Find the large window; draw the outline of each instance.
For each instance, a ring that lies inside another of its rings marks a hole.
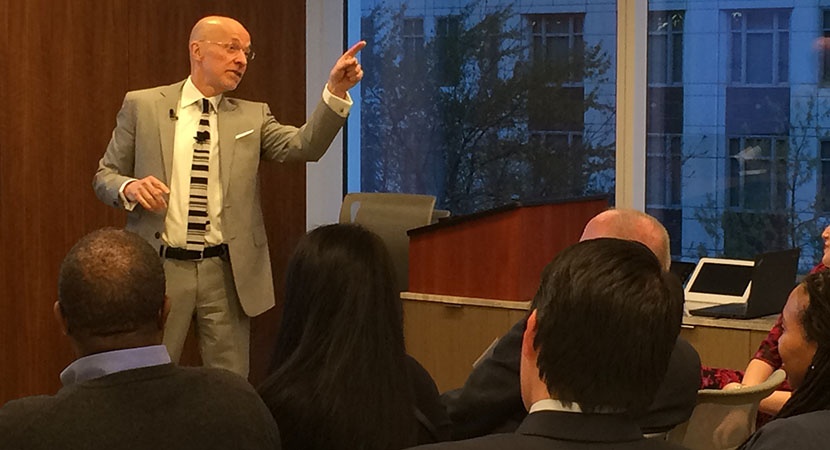
[[[692,260],[704,255],[722,255],[735,258],[751,258],[761,252],[788,247],[802,247],[801,269],[807,271],[821,256],[819,232],[826,223],[823,200],[830,171],[830,146],[821,144],[830,131],[827,96],[820,86],[824,75],[823,40],[826,14],[817,1],[800,3],[792,8],[768,8],[776,2],[764,2],[766,8],[746,9],[747,2],[722,0],[715,2],[687,2],[685,11],[667,10],[677,2],[653,0],[649,2],[647,134],[647,208],[670,229],[673,257]]]
[[[349,152],[360,151],[360,190],[436,194],[439,207],[458,215],[500,206],[513,201],[551,201],[601,193],[614,196],[614,56],[616,37],[616,8],[613,1],[595,5],[588,14],[584,5],[553,1],[543,7],[517,4],[510,1],[436,1],[427,4],[405,0],[381,1],[357,0],[361,13],[360,36],[371,43],[360,55],[366,75],[360,86],[362,98],[359,149],[349,148]]]
[[[349,154],[360,152],[360,178],[349,183],[352,190],[428,193],[437,195],[439,207],[461,214],[497,206],[513,200],[552,199],[596,193],[615,193],[616,107],[616,2],[514,2],[506,0],[392,0],[350,0],[350,10],[360,10],[362,29],[353,34],[371,42],[361,55],[366,77],[361,84],[360,123],[351,128]],[[827,49],[830,21],[825,1],[766,1],[758,3],[735,0],[703,2],[648,1],[646,66],[645,145],[626,150],[625,160],[645,158],[645,192],[633,192],[669,228],[674,258],[693,260],[706,254],[745,258],[783,246],[802,248],[802,269],[809,268],[821,252],[819,235],[830,213],[830,98]],[[422,58],[411,57],[420,47]]]

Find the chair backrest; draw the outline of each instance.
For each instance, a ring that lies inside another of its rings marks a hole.
[[[437,223],[442,220],[450,217],[452,213],[448,210],[435,209],[432,214],[431,223]]]
[[[434,206],[436,200],[434,196],[414,194],[390,193],[350,193],[345,196],[340,212],[339,223],[357,223],[378,234],[387,246],[395,266],[399,287],[402,291],[408,288],[408,261],[409,239],[407,231],[414,228],[429,225],[432,221]]]
[[[741,445],[754,431],[759,402],[776,390],[786,377],[786,373],[779,368],[764,382],[758,385],[729,390],[707,389],[699,390],[697,404],[690,419],[669,432],[668,439],[691,450],[704,449],[711,450],[734,449]]]

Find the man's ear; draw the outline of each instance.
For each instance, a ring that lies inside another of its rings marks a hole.
[[[189,45],[189,49],[190,53],[192,59],[199,61],[202,59],[202,55],[200,43],[196,41],[192,41]]]
[[[163,330],[168,317],[170,312],[171,304],[169,299],[165,294],[163,302],[162,307],[159,311],[158,319],[157,323],[160,330]]]
[[[535,361],[538,353],[534,347],[534,342],[537,329],[537,310],[533,310],[533,311],[528,318],[522,341],[522,357]]]
[[[69,326],[67,321],[64,315],[59,301],[55,301],[53,305],[53,315],[61,330],[64,335],[69,336]]]

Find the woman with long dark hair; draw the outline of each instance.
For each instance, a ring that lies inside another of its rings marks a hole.
[[[758,430],[742,448],[747,449],[826,449],[830,440],[830,365],[830,271],[809,274],[802,283],[792,291],[783,312],[783,332],[778,342],[778,347],[789,382],[795,391],[772,421]]]
[[[358,450],[393,450],[444,439],[448,435],[449,421],[439,400],[437,388],[427,372],[405,352],[402,324],[402,307],[389,254],[379,236],[359,226],[351,224],[336,224],[317,228],[302,238],[287,268],[284,312],[271,374],[258,391],[276,419],[282,437],[283,449]]]

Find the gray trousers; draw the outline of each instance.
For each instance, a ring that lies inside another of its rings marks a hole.
[[[250,347],[250,319],[243,311],[238,298],[229,261],[219,257],[214,257],[198,261],[183,261],[171,259],[164,259],[164,268],[166,276],[166,292],[171,304],[170,312],[165,326],[163,342],[175,363],[179,362],[191,322],[196,326],[201,357],[204,366],[226,369],[247,378],[249,370]]]

